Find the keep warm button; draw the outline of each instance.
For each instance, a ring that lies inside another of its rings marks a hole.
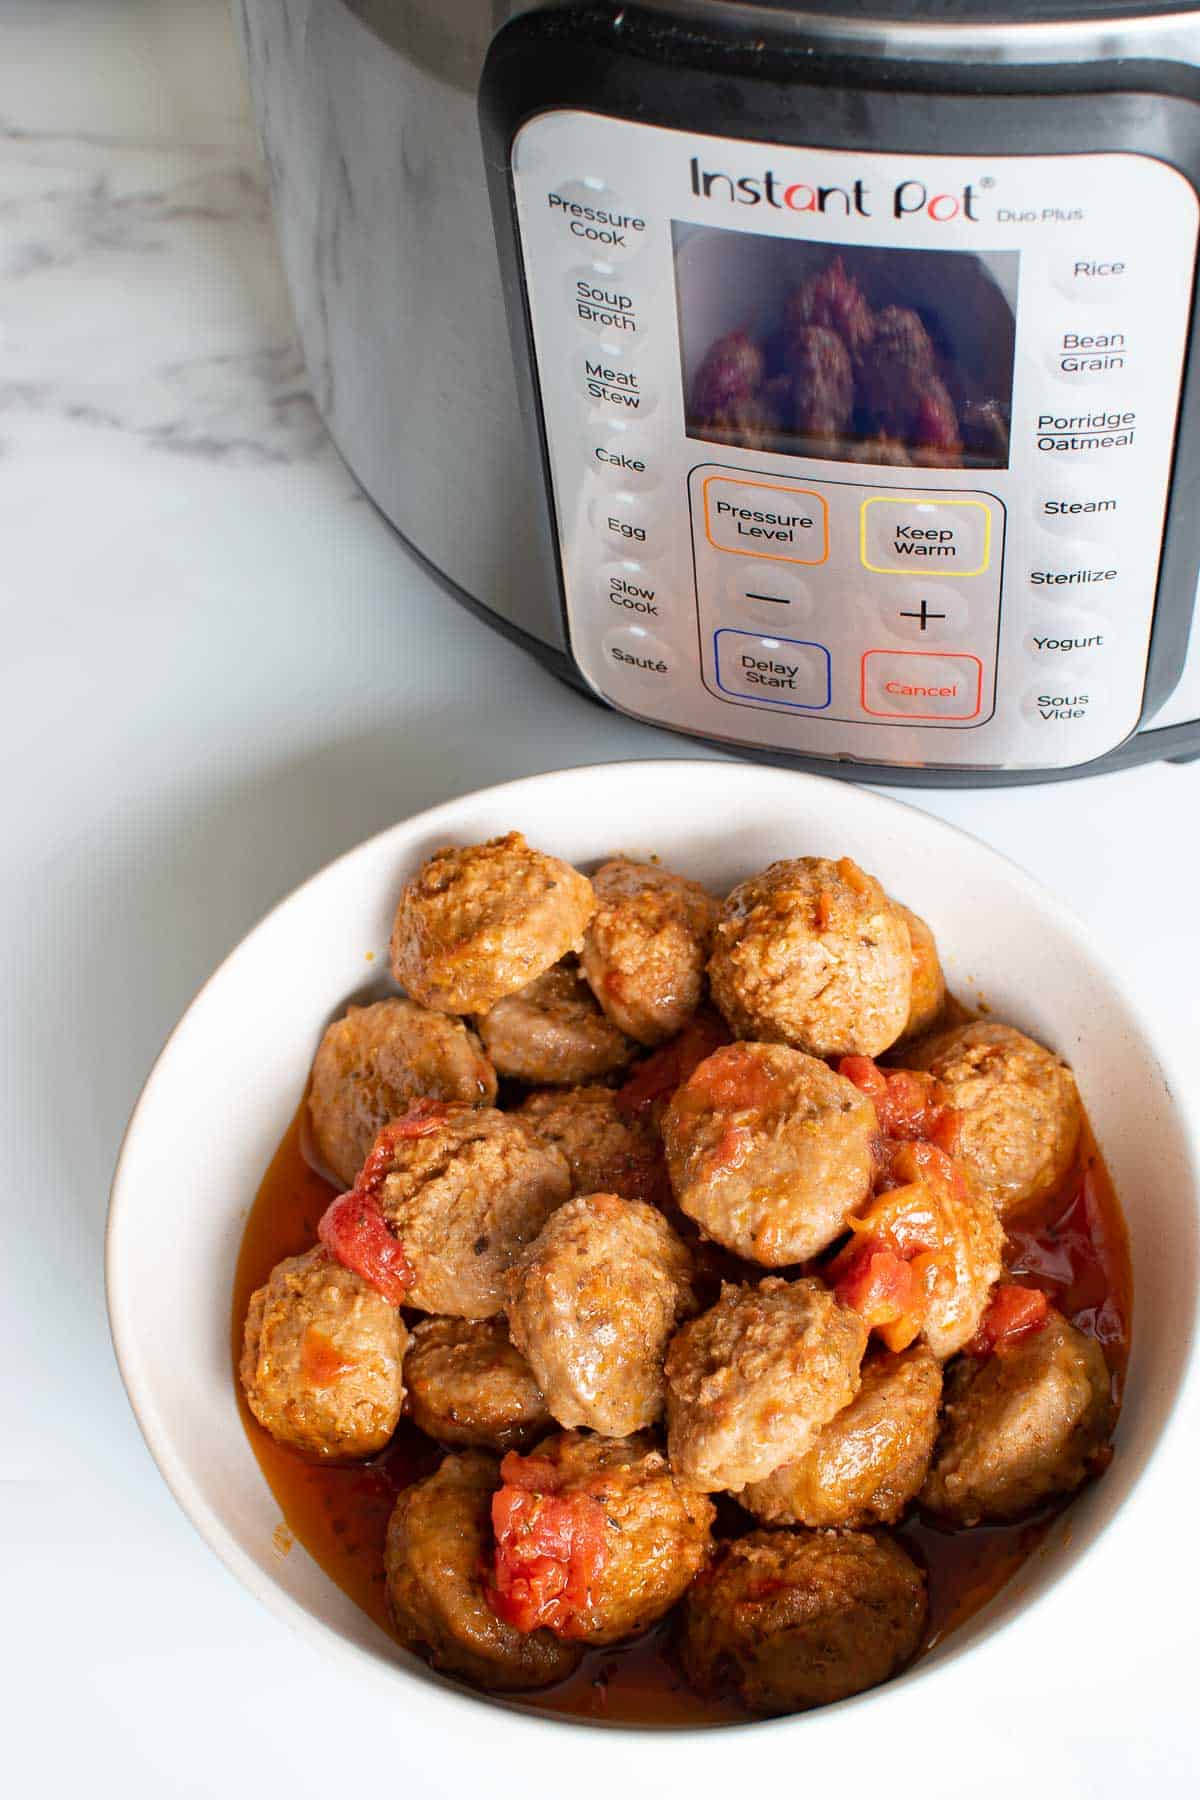
[[[992,513],[989,506],[981,500],[947,497],[934,501],[872,497],[862,502],[860,529],[861,561],[872,572],[929,576],[948,575],[960,578],[981,574],[989,565],[991,553]]]
[[[861,669],[861,702],[864,712],[874,716],[901,719],[964,722],[975,719],[981,708],[983,667],[979,657],[966,653],[902,652],[871,650],[863,655]]]

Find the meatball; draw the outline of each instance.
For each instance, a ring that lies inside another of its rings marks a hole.
[[[1073,1074],[1053,1053],[1009,1025],[978,1020],[946,1032],[905,1053],[912,1066],[932,1073],[946,1087],[949,1104],[961,1114],[957,1152],[1002,1218],[1037,1204],[1053,1193],[1069,1171],[1075,1155],[1081,1124],[1081,1110]]]
[[[766,1714],[791,1712],[840,1700],[889,1679],[917,1652],[926,1616],[925,1577],[897,1543],[860,1532],[757,1531],[729,1545],[712,1573],[693,1584],[685,1603],[682,1661],[689,1682],[706,1696],[731,1688],[751,1711]]]
[[[668,1454],[678,1477],[705,1491],[739,1491],[804,1453],[820,1428],[851,1402],[857,1392],[868,1331],[856,1312],[841,1305],[821,1282],[808,1278],[791,1282],[769,1277],[756,1286],[724,1285],[718,1303],[678,1332],[666,1358]]]
[[[897,904],[896,909],[908,927],[908,934],[912,947],[912,996],[908,1009],[908,1022],[903,1029],[905,1038],[914,1037],[936,1024],[946,1003],[946,982],[933,933],[919,914]]]
[[[746,1259],[775,1267],[813,1258],[846,1229],[848,1216],[867,1200],[871,1190],[878,1123],[873,1103],[850,1081],[815,1058],[781,1044],[737,1043],[715,1051],[676,1093],[663,1119],[663,1135],[671,1183],[679,1206],[710,1237]]]
[[[493,1515],[497,1521],[496,1591],[492,1600],[500,1614],[527,1625],[543,1621],[562,1636],[599,1647],[642,1634],[670,1610],[709,1561],[714,1506],[707,1498],[676,1480],[667,1461],[647,1433],[615,1440],[570,1431],[545,1440],[529,1458],[507,1457],[500,1472],[506,1484]],[[536,1559],[547,1604],[530,1600],[529,1564]],[[544,1559],[560,1564],[561,1579],[549,1584],[545,1579]]]
[[[655,866],[619,859],[606,863],[592,878],[598,908],[589,926],[582,955],[583,972],[603,1010],[621,1031],[645,1045],[656,1045],[681,1030],[703,999],[705,965],[718,903],[698,884]]]
[[[691,1253],[653,1206],[603,1193],[577,1197],[559,1209],[512,1269],[507,1281],[509,1325],[512,1338],[528,1359],[553,1417],[564,1427],[585,1426],[609,1437],[623,1437],[656,1421],[664,1403],[663,1354],[679,1319],[695,1309]]]
[[[347,1460],[368,1457],[383,1449],[397,1427],[404,1398],[402,1363],[410,1336],[399,1314],[373,1287],[318,1248],[276,1264],[266,1284],[252,1295],[245,1322],[240,1377],[250,1409],[261,1425],[279,1442],[322,1459]]]
[[[519,1252],[536,1237],[554,1208],[570,1196],[570,1175],[564,1157],[517,1116],[482,1107],[444,1106],[385,1128],[375,1188],[386,1224],[401,1243],[414,1275],[405,1303],[426,1312],[484,1319],[503,1310],[502,1276]]]
[[[1002,1345],[985,1358],[963,1357],[949,1372],[943,1428],[921,1500],[933,1511],[961,1526],[1020,1517],[1054,1495],[1071,1492],[1085,1480],[1115,1422],[1110,1377],[1100,1346],[1051,1309],[1044,1323],[1026,1336]]]
[[[781,1466],[763,1481],[750,1484],[740,1495],[741,1503],[763,1523],[831,1527],[855,1527],[896,1523],[920,1490],[929,1468],[936,1434],[942,1385],[942,1368],[926,1347],[917,1344],[901,1354],[875,1353],[863,1364],[861,1388],[852,1402],[819,1430],[803,1457]]]
[[[635,1055],[636,1045],[602,1011],[577,966],[560,963],[517,992],[499,1001],[490,1012],[473,1021],[481,1039],[499,1074],[530,1084],[573,1084],[592,1081],[623,1068]]]
[[[709,973],[714,999],[737,1037],[786,1042],[815,1056],[878,1055],[897,1040],[906,1026],[912,1000],[912,951],[907,925],[877,881],[851,861],[807,857],[777,862],[736,887],[726,901],[716,927]]]
[[[582,1650],[543,1630],[525,1634],[499,1619],[488,1602],[483,1576],[492,1554],[491,1506],[500,1478],[497,1460],[479,1451],[448,1455],[434,1474],[402,1490],[391,1516],[384,1549],[388,1607],[399,1639],[408,1647],[426,1652],[435,1668],[464,1677],[486,1689],[505,1692],[532,1689],[561,1681],[577,1667]]]
[[[847,1257],[868,1256],[879,1243],[912,1261],[921,1288],[922,1334],[933,1354],[942,1362],[963,1348],[977,1332],[987,1308],[992,1288],[1002,1272],[1004,1233],[992,1207],[965,1168],[930,1143],[904,1142],[887,1146],[887,1186],[859,1218],[860,1249],[852,1246]]]
[[[445,1317],[424,1319],[415,1326],[404,1364],[408,1411],[416,1425],[429,1436],[447,1445],[480,1447],[503,1451],[528,1445],[553,1424],[528,1364],[510,1340],[503,1318],[471,1320]]]
[[[833,330],[819,325],[800,325],[787,337],[786,358],[792,381],[792,428],[801,435],[821,443],[835,443],[847,433],[851,424],[854,402],[854,376],[850,354],[842,340]]]
[[[801,283],[788,298],[785,311],[785,329],[789,335],[806,326],[823,327],[836,334],[849,352],[857,357],[870,342],[874,331],[874,314],[856,279],[846,270],[842,257],[835,257],[822,271]]]
[[[595,904],[589,880],[565,862],[530,848],[520,833],[514,832],[481,845],[438,850],[402,888],[390,941],[393,976],[414,999],[441,1012],[456,1014],[485,1013],[506,995],[517,992],[580,946]]]
[[[530,1094],[518,1110],[518,1116],[526,1120],[543,1140],[558,1148],[567,1160],[575,1195],[609,1192],[627,1199],[656,1200],[664,1196],[665,1174],[659,1142],[650,1127],[636,1116],[626,1116],[614,1091],[599,1085]]]
[[[414,1099],[427,1096],[442,1100],[491,1104],[497,1093],[496,1074],[475,1036],[464,1024],[405,999],[389,998],[365,1007],[350,1007],[345,1016],[328,1026],[314,1059],[308,1103],[315,1149],[323,1165],[346,1187],[351,1186],[382,1125],[404,1113]]]
[[[752,397],[763,382],[765,371],[765,358],[762,349],[742,330],[735,330],[714,341],[697,371],[692,387],[692,409],[702,420],[722,412],[732,404]]]
[[[689,415],[689,431],[711,441],[734,444],[753,450],[769,450],[777,445],[783,426],[784,411],[790,406],[791,383],[785,376],[781,385],[778,380],[770,382],[758,393],[734,398],[719,408],[704,415]]]

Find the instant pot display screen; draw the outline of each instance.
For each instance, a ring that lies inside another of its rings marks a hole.
[[[887,466],[1002,468],[1008,465],[1019,252],[986,253],[824,245],[674,222],[672,227],[687,431],[691,437],[780,454]]]

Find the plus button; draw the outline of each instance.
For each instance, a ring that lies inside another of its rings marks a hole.
[[[946,614],[932,611],[928,608],[926,600],[922,599],[919,611],[901,611],[899,616],[918,620],[920,629],[923,633],[928,627],[928,620],[945,619]]]

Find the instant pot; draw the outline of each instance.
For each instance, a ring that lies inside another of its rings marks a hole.
[[[1200,12],[1170,5],[809,0],[805,6],[724,0],[525,6],[474,0],[238,0],[291,294],[318,404],[343,455],[377,506],[458,598],[575,684],[622,711],[669,728],[831,773],[979,785],[1081,774],[1160,756],[1200,756],[1200,631],[1192,631],[1200,556],[1200,419],[1193,294],[1200,202]]]

